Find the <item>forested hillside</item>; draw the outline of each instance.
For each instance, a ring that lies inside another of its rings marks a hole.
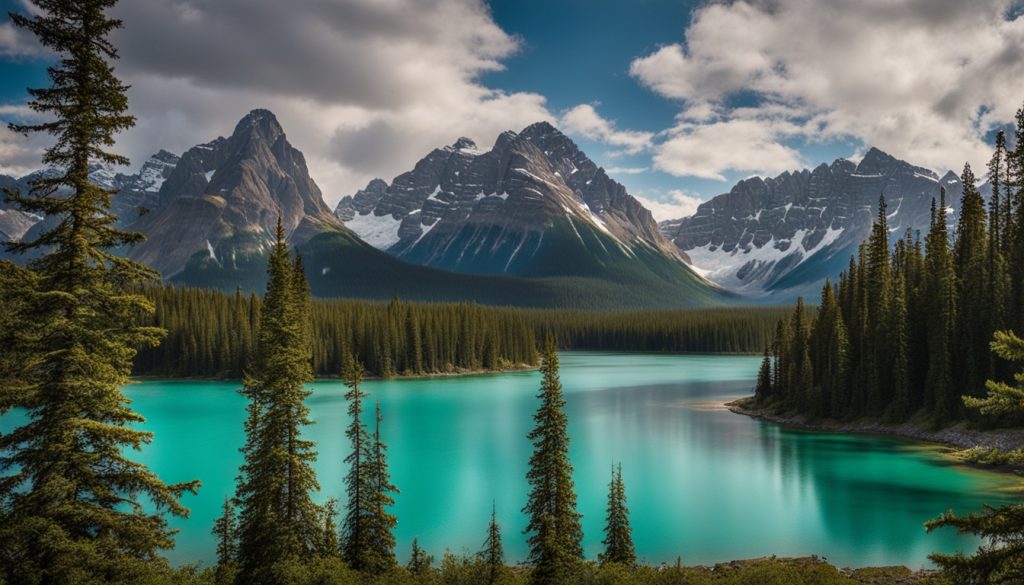
[[[369,373],[376,376],[416,375],[483,370],[493,371],[521,365],[536,365],[536,341],[551,333],[562,349],[710,353],[758,353],[770,339],[776,322],[789,310],[781,308],[743,308],[699,310],[613,312],[538,310],[486,307],[474,304],[385,302],[315,298],[311,304],[314,332],[314,370],[318,376],[337,376],[347,350],[362,358]],[[257,295],[227,294],[216,290],[166,287],[147,289],[146,293],[157,308],[151,323],[169,332],[159,347],[142,349],[135,363],[135,375],[239,378],[252,353],[261,304]]]
[[[993,193],[987,205],[975,185],[978,181],[969,165],[963,169],[960,215],[952,218],[945,192],[932,206],[930,229],[924,238],[909,232],[891,246],[886,204],[883,197],[872,232],[836,286],[825,284],[816,319],[807,313],[801,300],[790,318],[780,321],[757,390],[758,400],[822,417],[849,418],[868,415],[901,422],[921,410],[938,424],[966,415],[961,396],[983,396],[987,379],[1010,380],[1012,364],[994,359],[989,349],[995,330],[1024,331],[1024,109],[1018,111],[1015,148],[1009,149],[1001,132],[987,172]]]

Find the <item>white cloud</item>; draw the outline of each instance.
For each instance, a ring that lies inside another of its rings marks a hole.
[[[304,152],[312,174],[329,204],[363,187],[375,175],[390,180],[435,147],[454,142],[460,136],[469,136],[487,145],[504,129],[518,130],[538,120],[553,120],[542,95],[527,92],[503,93],[483,84],[481,74],[503,68],[502,61],[519,50],[520,40],[502,30],[494,21],[484,0],[216,0],[135,0],[119,3],[113,12],[125,25],[111,37],[122,55],[116,70],[131,87],[128,100],[139,125],[120,136],[118,146],[138,164],[161,147],[178,152],[231,131],[238,120],[254,107],[274,110],[293,145]],[[0,167],[8,165],[0,153]]]
[[[649,171],[650,167],[610,167],[605,169],[606,173],[610,175],[627,174],[625,175],[640,174]]]
[[[581,104],[564,113],[559,121],[562,128],[565,132],[620,148],[624,154],[637,154],[652,146],[653,133],[633,130],[624,130],[616,128],[615,123],[602,117],[591,104]]]
[[[657,221],[672,220],[690,216],[696,213],[698,206],[705,201],[699,197],[687,194],[679,190],[672,190],[663,194],[652,194],[634,195],[652,214]]]
[[[1009,122],[1024,96],[1020,81],[1024,76],[1024,17],[1018,12],[1008,21],[1012,0],[913,0],[897,3],[885,0],[826,4],[812,0],[777,0],[771,3],[738,1],[710,4],[696,11],[681,43],[665,46],[632,62],[629,73],[639,82],[662,96],[681,102],[680,125],[654,155],[659,167],[674,173],[718,178],[725,170],[769,170],[794,156],[782,141],[792,137],[815,141],[852,137],[916,163],[939,168],[958,167],[965,161],[980,165],[990,154],[983,134],[996,125]],[[757,144],[731,143],[693,128],[693,124],[707,124],[718,130],[727,130],[741,118]],[[752,95],[758,104],[740,109],[729,106],[739,98],[748,104]],[[706,145],[707,151],[698,151],[694,134]]]
[[[660,144],[653,158],[655,167],[674,175],[724,180],[723,170],[732,170],[757,174],[775,174],[801,166],[803,162],[798,152],[778,142],[779,137],[797,129],[758,119],[733,119],[724,121],[701,124],[683,123],[672,130],[668,139]]]

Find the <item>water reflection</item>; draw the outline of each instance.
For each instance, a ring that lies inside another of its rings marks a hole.
[[[622,460],[638,553],[649,562],[673,561],[680,554],[686,563],[707,563],[765,555],[822,555],[842,565],[895,564],[923,565],[930,551],[974,547],[974,541],[948,531],[926,535],[921,523],[949,507],[965,512],[1009,497],[992,491],[1014,480],[947,465],[935,454],[883,438],[801,433],[736,415],[713,405],[749,393],[760,359],[732,356],[668,356],[574,353],[562,357],[579,507],[584,516],[585,550],[592,559],[600,550],[609,466]],[[381,403],[394,480],[401,490],[397,500],[399,555],[404,559],[413,536],[435,556],[445,549],[475,551],[481,546],[493,500],[506,535],[506,550],[511,561],[526,558],[523,507],[527,491],[524,477],[530,453],[529,432],[539,377],[535,371],[501,375],[369,382],[366,389]],[[146,381],[126,390],[156,436],[140,457],[168,481],[203,480],[200,496],[185,498],[192,518],[171,522],[180,531],[171,559],[179,563],[214,557],[210,529],[224,496],[232,493],[243,439],[244,399],[235,392],[238,383]],[[342,495],[345,411],[342,386],[336,380],[315,383],[309,402],[315,424],[308,434],[318,445],[319,501]],[[0,418],[0,433],[11,423]]]

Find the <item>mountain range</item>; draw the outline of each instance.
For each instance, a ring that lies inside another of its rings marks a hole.
[[[290,144],[277,118],[267,110],[254,110],[242,119],[231,134],[191,148],[178,157],[163,150],[146,162],[137,175],[120,175],[98,166],[91,174],[92,181],[116,192],[112,204],[124,228],[143,232],[147,240],[121,252],[160,270],[170,281],[188,285],[261,290],[265,280],[265,261],[276,222],[282,220],[289,242],[303,257],[313,292],[319,296],[475,301],[490,304],[595,308],[699,306],[727,302],[731,296],[692,272],[680,251],[660,233],[650,213],[549,124],[536,124],[519,134],[503,133],[492,150],[482,154],[467,138],[430,154],[412,171],[396,178],[391,185],[376,180],[354,197],[345,199],[336,214],[327,207],[300,151]],[[12,215],[10,230],[27,238],[45,227],[49,220]],[[345,217],[345,202],[352,204],[352,213]],[[11,182],[24,186],[32,176]],[[369,229],[376,224],[392,229]]]
[[[388,181],[377,178],[330,210],[308,170],[303,154],[291,144],[275,115],[266,110],[254,110],[240,120],[231,135],[200,144],[178,156],[161,149],[130,176],[97,166],[90,169],[91,181],[115,192],[111,205],[124,228],[143,232],[148,240],[121,253],[159,269],[169,281],[188,285],[259,291],[265,283],[265,261],[276,222],[283,221],[289,243],[303,255],[314,295],[385,299],[396,296],[412,300],[480,302],[490,304],[597,308],[686,307],[749,301],[785,302],[798,295],[813,296],[826,277],[835,278],[870,230],[881,194],[888,200],[888,219],[894,233],[927,229],[932,198],[945,188],[952,219],[959,203],[960,179],[951,172],[941,176],[872,148],[857,164],[845,159],[769,178],[751,177],[699,206],[694,216],[657,224],[649,211],[553,125],[543,122],[500,134],[488,150],[465,138],[430,152],[409,170]],[[0,240],[31,239],[51,222],[0,204]],[[24,190],[41,171],[18,179],[0,175],[0,187]]]
[[[903,237],[907,229],[922,234],[928,229],[932,199],[939,199],[941,188],[947,191],[947,215],[952,219],[958,210],[962,186],[960,179],[953,171],[942,175],[896,158],[872,147],[857,164],[843,158],[810,170],[787,172],[771,178],[754,177],[738,182],[731,190],[700,205],[693,216],[660,223],[660,230],[691,258],[695,268],[709,279],[748,298],[783,302],[801,295],[815,298],[826,276],[834,281],[867,235],[877,214],[880,196],[886,196],[888,224],[894,237]]]

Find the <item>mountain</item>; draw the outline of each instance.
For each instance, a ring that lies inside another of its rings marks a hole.
[[[308,172],[303,155],[291,145],[273,113],[257,109],[243,118],[229,138],[222,137],[187,150],[165,177],[156,195],[145,200],[153,208],[127,226],[146,235],[148,240],[127,250],[127,256],[154,266],[175,282],[188,285],[259,291],[264,286],[266,256],[278,216],[283,222],[288,240],[302,256],[314,295],[386,299],[397,295],[408,300],[459,301],[538,307],[618,308],[629,307],[690,307],[724,302],[729,297],[696,276],[682,264],[681,255],[656,229],[650,215],[622,191],[606,193],[607,220],[604,225],[578,211],[549,219],[581,242],[589,242],[604,254],[596,259],[583,255],[590,249],[572,243],[562,248],[577,255],[569,260],[592,266],[632,259],[643,270],[597,271],[544,271],[536,268],[532,277],[457,273],[411,263],[377,249],[361,239],[330,211]],[[611,223],[629,215],[644,219],[650,244],[626,239],[640,229]],[[564,235],[555,230],[541,232],[544,240],[559,242]],[[508,180],[509,200],[520,201],[510,193],[526,190],[517,182]],[[568,204],[571,193],[558,186],[558,202]],[[557,248],[533,246],[530,254],[550,253]],[[550,204],[541,200],[533,209],[549,210]],[[517,221],[528,223],[523,209]],[[370,197],[380,184],[369,185]],[[464,142],[455,151],[471,149]],[[601,193],[591,195],[599,202]]]
[[[301,244],[320,231],[343,229],[324,202],[319,189],[310,177],[303,155],[288,142],[284,132],[274,115],[267,110],[254,110],[239,122],[230,138],[220,138],[187,150],[161,183],[152,203],[157,209],[140,216],[130,227],[145,234],[148,240],[130,249],[127,256],[157,268],[166,276],[173,276],[185,270],[189,262],[217,264],[246,263],[250,256],[263,257],[279,217],[283,222],[290,244]]]
[[[888,221],[893,237],[902,237],[908,228],[923,233],[928,229],[932,197],[939,198],[940,188],[945,188],[951,212],[958,210],[962,184],[952,171],[941,177],[932,171],[903,161],[872,147],[858,164],[842,159],[807,170],[783,173],[773,178],[754,177],[739,182],[728,192],[701,204],[693,216],[660,223],[661,231],[692,259],[693,265],[709,279],[741,294],[781,301],[800,295],[816,295],[825,277],[835,280],[859,245],[867,237],[876,214],[880,195],[886,197]]]
[[[482,150],[469,138],[461,138],[452,145],[432,151],[407,172],[395,177],[391,184],[376,178],[361,191],[341,199],[335,211],[338,218],[367,242],[409,262],[458,272],[536,277],[595,277],[617,280],[638,279],[657,287],[663,283],[690,288],[707,286],[688,268],[686,256],[661,234],[650,212],[592,161],[567,137],[547,122],[538,122],[517,133],[503,132],[490,150]]]

